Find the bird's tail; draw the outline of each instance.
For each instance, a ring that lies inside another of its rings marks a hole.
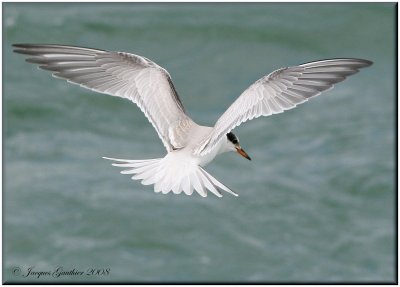
[[[184,193],[190,196],[195,191],[205,198],[208,191],[209,191],[219,197],[223,197],[220,191],[225,191],[237,197],[238,195],[221,183],[207,172],[201,167],[197,165],[190,165],[179,163],[171,166],[171,161],[166,161],[166,158],[162,158],[142,160],[132,160],[103,157],[105,159],[114,161],[113,166],[125,168],[121,173],[132,175],[132,180],[141,180],[142,185],[154,185],[154,191],[166,194],[171,191],[175,194],[179,194]]]

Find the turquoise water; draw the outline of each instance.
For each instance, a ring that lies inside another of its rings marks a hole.
[[[3,280],[9,282],[69,281],[136,282],[224,281],[229,282],[393,282],[395,278],[395,186],[394,167],[395,55],[394,4],[72,4],[25,4],[5,3],[3,7],[3,176]],[[57,43],[131,52],[148,57],[168,69],[187,110],[195,121],[204,125],[212,125],[235,98],[255,80],[277,68],[325,58],[356,57],[374,61],[374,65],[338,85],[334,89],[291,111],[247,123],[234,130],[253,161],[249,162],[232,153],[219,156],[206,170],[241,195],[237,198],[227,194],[221,199],[214,197],[160,195],[119,173],[102,156],[138,159],[162,157],[165,151],[155,132],[139,109],[126,100],[100,95],[52,78],[48,73],[24,62],[23,57],[12,53],[11,43]],[[35,272],[53,272],[60,266],[65,271],[83,271],[85,275],[37,276],[27,275],[30,267]],[[100,269],[99,275],[90,273],[90,268]]]

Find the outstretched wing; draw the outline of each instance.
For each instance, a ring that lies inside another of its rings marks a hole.
[[[146,58],[132,54],[121,52],[113,52],[79,47],[54,45],[14,44],[14,52],[29,55],[28,62],[38,64],[40,68],[54,72],[53,76],[65,79],[70,82],[95,91],[128,99],[137,104],[156,130],[164,145],[168,151],[185,146],[186,134],[194,122],[186,114],[181,101],[175,89],[170,76],[166,70]]]
[[[332,59],[313,62],[291,67],[279,69],[260,79],[243,92],[218,120],[210,134],[199,144],[193,153],[204,155],[210,152],[224,136],[237,126],[246,121],[262,116],[268,116],[272,114],[280,113],[286,110],[291,109],[326,90],[330,89],[335,84],[358,72],[360,68],[370,66],[372,62],[360,59]]]

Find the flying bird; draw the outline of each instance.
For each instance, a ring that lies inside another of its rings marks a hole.
[[[113,166],[124,168],[120,173],[132,175],[132,180],[141,180],[142,185],[154,185],[154,191],[166,194],[171,191],[175,194],[185,193],[190,196],[195,191],[204,197],[210,192],[221,198],[223,191],[236,196],[238,195],[205,171],[204,167],[208,164],[219,154],[227,152],[236,152],[250,161],[249,156],[241,146],[238,138],[231,130],[245,122],[261,116],[267,116],[289,110],[331,88],[337,83],[356,73],[362,68],[372,65],[372,61],[350,58],[322,60],[279,69],[259,79],[244,91],[219,118],[213,127],[199,125],[193,121],[185,110],[172,81],[170,74],[163,68],[147,58],[132,53],[108,51],[74,46],[31,44],[14,44],[14,52],[28,55],[27,62],[38,64],[39,68],[51,71],[53,76],[98,92],[128,99],[138,106],[154,127],[167,151],[166,156],[162,158],[138,160],[121,159],[104,157],[105,159],[113,161]]]

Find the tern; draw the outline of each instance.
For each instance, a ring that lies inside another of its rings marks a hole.
[[[203,169],[218,155],[227,152],[236,152],[250,161],[249,156],[240,145],[238,137],[232,133],[233,129],[246,121],[263,116],[267,116],[289,110],[331,88],[337,83],[356,73],[362,68],[372,65],[372,61],[352,58],[344,58],[321,60],[279,69],[259,79],[244,91],[219,118],[213,127],[199,125],[193,121],[185,110],[167,70],[147,58],[135,54],[64,45],[30,44],[14,44],[14,52],[30,56],[25,61],[39,65],[41,69],[52,71],[53,76],[98,92],[127,99],[136,104],[154,127],[167,151],[166,156],[162,158],[139,160],[133,160],[103,157],[105,159],[113,161],[112,165],[123,168],[121,174],[131,174],[133,180],[141,180],[142,185],[154,185],[154,192],[192,195],[195,191],[204,197],[210,192],[221,198],[223,191],[238,197],[234,192]]]

